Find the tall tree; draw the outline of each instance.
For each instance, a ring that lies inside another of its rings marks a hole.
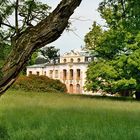
[[[73,14],[74,10],[80,5],[81,1],[82,0],[62,0],[58,6],[57,6],[53,12],[48,15],[48,12],[45,12],[48,10],[48,6],[43,4],[41,4],[34,0],[26,0],[24,1],[16,0],[16,2],[12,3],[8,0],[4,0],[0,1],[0,25],[1,27],[6,26],[8,27],[7,31],[8,31],[7,35],[11,34],[10,35],[10,37],[8,37],[10,44],[12,47],[10,54],[6,60],[5,63],[1,69],[0,88],[0,94],[3,94],[13,83],[16,79],[19,73],[25,65],[31,55],[35,50],[44,46],[47,44],[52,42],[61,36],[62,33],[68,24],[69,17]],[[10,16],[14,16],[15,21],[13,24],[8,22],[8,17]],[[3,40],[7,37],[1,34]],[[42,18],[42,14],[44,14],[43,19]]]
[[[60,56],[60,49],[58,49],[53,46],[48,46],[50,47],[46,47],[40,50],[42,55],[46,58],[46,62],[48,62],[50,63],[52,60],[54,65],[56,62],[56,60],[58,60]]]
[[[108,28],[108,30],[104,31],[98,44],[94,50],[98,55],[96,56],[97,58],[96,62],[91,63],[87,72],[87,89],[92,90],[100,90],[100,89],[107,92],[114,93],[118,92],[124,95],[128,95],[129,93],[134,92],[137,94],[137,98],[140,94],[140,68],[139,70],[140,64],[140,42],[140,37],[139,39],[140,34],[140,30],[139,26],[140,22],[140,17],[139,15],[140,11],[138,7],[138,3],[139,5],[140,3],[138,0],[104,0],[99,6],[99,11],[101,15],[105,20]]]
[[[98,44],[103,32],[101,27],[99,24],[98,26],[95,20],[92,26],[92,28],[90,28],[90,32],[87,33],[84,40],[86,44],[86,48],[90,50],[96,49],[95,48]]]

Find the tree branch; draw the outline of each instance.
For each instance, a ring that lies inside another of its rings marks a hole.
[[[18,22],[18,10],[19,4],[19,0],[16,0],[15,7],[15,24],[16,34],[20,33],[19,32],[19,28],[18,30],[19,27]]]
[[[14,47],[5,63],[5,64],[2,69],[3,76],[0,82],[0,94],[2,95],[10,86],[16,79],[18,75],[22,69],[25,65],[27,61],[32,54],[35,50],[44,46],[50,43],[59,38],[66,27],[67,27],[68,21],[70,17],[73,13],[75,9],[79,6],[82,0],[62,0],[60,3],[52,13],[47,17],[35,26],[27,29],[19,35],[16,38],[13,44],[12,44]]]
[[[3,25],[13,29],[14,29],[16,28],[8,24],[2,22],[1,25]]]

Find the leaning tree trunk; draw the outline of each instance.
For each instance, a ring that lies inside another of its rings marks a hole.
[[[1,95],[13,84],[17,77],[20,72],[25,65],[27,61],[32,54],[35,50],[42,47],[47,44],[52,42],[61,36],[62,33],[66,27],[68,23],[69,18],[73,13],[77,6],[78,7],[79,6],[82,0],[62,0],[60,3],[52,13],[47,17],[35,26],[33,27],[27,28],[23,33],[18,36],[14,37],[13,41],[11,41],[12,43],[13,48],[11,52],[2,69],[2,73],[3,75],[0,81],[0,95]]]

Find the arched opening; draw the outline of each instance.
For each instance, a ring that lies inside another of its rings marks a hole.
[[[78,83],[76,86],[76,93],[81,93],[80,86]]]
[[[69,93],[73,93],[73,84],[70,84],[69,91]]]

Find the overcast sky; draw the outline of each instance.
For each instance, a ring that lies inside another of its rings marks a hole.
[[[48,45],[53,45],[57,47],[55,48],[60,48],[61,55],[62,54],[65,52],[69,51],[73,49],[80,49],[81,46],[84,46],[84,38],[85,34],[89,31],[89,29],[92,25],[93,21],[97,21],[97,23],[103,24],[103,21],[100,16],[97,10],[99,3],[103,0],[82,0],[82,1],[81,5],[77,8],[71,18],[72,22],[72,24],[71,29],[73,29],[73,33],[72,31],[69,32],[65,31],[64,32],[61,37],[54,42]],[[61,0],[41,0],[47,3],[54,9]],[[79,20],[74,20],[76,19],[81,19]]]

